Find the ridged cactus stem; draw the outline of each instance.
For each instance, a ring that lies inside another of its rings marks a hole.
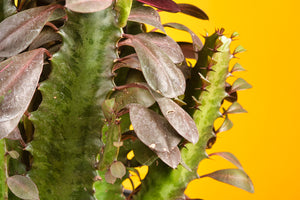
[[[7,170],[7,160],[5,154],[6,153],[5,140],[0,140],[0,198],[4,200],[6,200],[8,197],[8,190],[6,182]]]
[[[15,13],[16,11],[16,9],[13,4],[12,1],[0,0],[0,22],[6,18],[7,17]]]
[[[116,49],[116,44],[121,35],[121,29],[115,24],[115,12],[111,7],[101,11],[90,14],[83,14],[67,12],[68,19],[66,24],[60,32],[63,37],[63,45],[60,51],[53,56],[52,63],[53,68],[51,73],[49,79],[42,83],[39,89],[42,93],[43,99],[38,111],[34,112],[30,118],[33,122],[35,127],[34,139],[28,149],[33,155],[34,159],[32,167],[29,174],[38,187],[41,200],[48,200],[94,199],[93,192],[93,180],[96,176],[96,157],[100,150],[100,135],[104,120],[103,114],[101,110],[101,105],[107,94],[113,87],[111,70],[114,60],[118,57]]]
[[[219,111],[222,100],[226,97],[225,86],[225,82],[228,72],[228,67],[230,60],[232,57],[229,47],[232,40],[223,36],[214,34],[211,38],[216,37],[212,44],[212,48],[205,46],[206,50],[202,50],[202,54],[204,52],[213,51],[212,59],[217,63],[211,67],[211,68],[205,76],[210,83],[201,94],[199,100],[200,104],[199,109],[194,112],[193,117],[197,125],[200,136],[200,138],[197,144],[187,144],[185,148],[181,149],[182,159],[187,166],[192,169],[192,173],[181,165],[176,170],[172,170],[161,162],[158,165],[154,164],[150,167],[148,176],[145,180],[142,186],[142,189],[135,198],[136,199],[150,200],[151,199],[165,200],[184,199],[183,194],[188,183],[199,176],[195,173],[198,165],[201,160],[207,157],[205,150],[208,141],[213,135],[213,125],[215,120],[220,116]],[[205,59],[207,59],[207,53]]]

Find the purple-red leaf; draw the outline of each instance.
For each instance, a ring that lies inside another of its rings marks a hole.
[[[161,31],[165,32],[164,28],[161,23],[160,16],[157,11],[150,7],[147,7],[143,6],[141,7],[137,7],[132,9],[128,18],[129,21],[133,21],[150,25],[161,30]]]
[[[225,169],[223,170],[215,171],[215,172],[201,176],[201,178],[205,177],[209,177],[224,183],[226,183],[245,190],[251,193],[254,193],[254,188],[251,180],[249,177],[243,170],[239,169]]]
[[[185,58],[196,59],[196,53],[194,49],[193,44],[188,42],[178,42],[179,45],[183,53]]]
[[[7,18],[0,23],[0,57],[8,57],[13,56],[19,53],[28,47],[31,43],[38,35],[49,18],[55,9],[60,8],[60,5],[51,5],[49,6],[37,7],[20,12],[12,16]]]
[[[156,32],[151,32],[149,33],[143,33],[139,34],[139,37],[143,37],[145,39],[150,41],[161,49],[161,51],[167,55],[173,62],[173,63],[178,64],[183,62],[184,60],[185,59],[180,47],[172,38],[164,34],[163,34]]]
[[[174,98],[183,94],[184,94],[186,83],[185,78],[183,74],[179,68],[175,65],[168,55],[163,52],[160,47],[159,47],[150,40],[145,34],[139,34],[137,35],[125,35],[131,42],[131,44],[135,49],[141,64],[141,68],[145,78],[150,87],[154,90],[169,98]]]
[[[197,7],[193,5],[189,4],[178,4],[178,6],[181,12],[188,15],[195,17],[200,19],[207,20],[209,19],[207,15],[204,11]]]
[[[194,144],[198,142],[199,138],[199,134],[197,128],[197,127],[194,121],[187,112],[172,100],[168,98],[162,96],[154,92],[152,92],[152,93],[160,108],[162,113],[176,131],[183,137],[190,142]]]
[[[116,177],[112,175],[112,174],[110,170],[107,170],[106,174],[105,172],[105,179],[107,183],[114,184],[116,180]]]
[[[15,140],[22,140],[22,137],[18,127],[16,127],[12,132],[5,137],[6,139]]]
[[[130,55],[120,58],[116,64],[115,64],[113,68],[113,72],[114,72],[119,69],[123,67],[125,67],[138,70],[141,71],[140,62],[137,55],[135,54],[130,54]]]
[[[169,27],[184,31],[188,32],[188,34],[189,32],[192,38],[194,49],[195,52],[198,52],[202,49],[203,45],[201,41],[197,35],[187,27],[181,24],[175,23],[168,23],[163,25],[165,26],[163,27]],[[195,54],[196,60],[198,57],[197,53]]]
[[[75,12],[84,13],[90,13],[99,11],[103,10],[107,8],[112,4],[113,0],[66,0],[66,7]]]
[[[56,32],[56,31],[49,27],[45,27],[42,31],[35,39],[31,44],[29,47],[29,50],[32,50],[41,47],[41,46],[46,44],[50,42],[61,41],[62,39],[61,35]]]
[[[39,49],[27,52],[10,58],[0,63],[0,98],[2,95],[3,99],[0,103],[0,139],[7,136],[14,130],[22,116],[26,110],[36,89],[43,66],[44,56],[45,49]]]
[[[215,152],[217,153],[213,153],[209,155],[210,156],[208,157],[213,156],[215,155],[220,156],[225,159],[229,161],[237,167],[242,170],[243,168],[241,164],[238,160],[232,153],[228,152]]]
[[[168,122],[165,118],[153,111],[141,105],[137,104],[130,104],[129,109],[130,119],[137,136],[141,141],[151,149],[157,152],[169,152],[173,150],[180,142],[181,138],[174,129]]]
[[[15,175],[7,178],[7,184],[12,193],[13,193],[18,197],[22,199],[33,200],[39,200],[39,192],[37,187],[33,181],[28,177],[19,175]]]
[[[179,7],[178,6],[174,1],[170,0],[136,0],[138,1],[149,5],[157,8],[160,10],[168,11],[169,12],[173,12],[175,13],[180,11]]]
[[[141,86],[144,84],[144,80],[141,76],[143,75],[141,73],[136,71],[131,71],[133,72],[130,72],[127,78],[127,83],[128,88],[125,88],[116,92],[111,96],[115,98],[117,106],[117,111],[121,110],[129,104],[133,103],[137,103],[142,105],[146,107],[149,107],[155,103],[154,99],[148,90],[144,87],[138,87],[139,85]]]
[[[177,167],[181,160],[181,154],[179,149],[177,146],[169,152],[156,152],[157,156],[165,163],[169,166],[174,169]]]

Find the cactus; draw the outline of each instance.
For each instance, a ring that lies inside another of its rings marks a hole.
[[[209,18],[200,8],[187,4],[178,4],[170,0],[107,0],[88,2],[83,0],[49,1],[38,0],[34,1],[20,0],[14,6],[10,0],[0,0],[0,83],[0,155],[0,191],[1,199],[99,199],[189,199],[183,194],[187,185],[192,179],[208,177],[236,186],[253,193],[253,184],[236,158],[229,152],[217,152],[210,155],[206,155],[206,149],[212,146],[218,133],[229,129],[233,126],[228,114],[246,112],[237,101],[237,91],[250,88],[249,84],[240,77],[231,85],[225,81],[233,72],[244,70],[238,63],[229,70],[229,62],[239,53],[245,50],[240,46],[230,53],[230,43],[238,35],[235,33],[228,39],[223,33],[223,29],[218,30],[210,36],[206,35],[204,46],[198,37],[187,27],[178,23],[161,24],[159,15],[156,9],[167,12],[180,12],[204,20]],[[237,169],[225,169],[201,176],[197,176],[197,166],[201,160],[216,155],[221,156],[236,165]],[[134,167],[149,165],[149,172],[139,188],[135,188],[126,196],[121,182],[130,177],[130,170],[140,174]],[[166,34],[165,26],[190,32],[194,43],[176,42]],[[223,118],[225,122],[219,127],[214,127],[214,121],[218,118]],[[196,59],[196,66],[190,66],[185,58]],[[232,102],[231,106],[225,110],[222,106],[223,101]],[[127,155],[132,149],[135,155],[133,159],[127,159]],[[148,32],[145,25],[155,26],[154,30]]]

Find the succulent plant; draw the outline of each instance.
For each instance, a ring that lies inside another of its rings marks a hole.
[[[180,12],[204,20],[208,19],[207,15],[198,7],[188,4],[178,4],[171,0],[68,0],[64,1],[48,0],[22,0],[13,2],[9,0],[0,0],[0,139],[0,199],[76,199],[80,200],[95,199],[161,199],[165,200],[188,199],[183,192],[190,181],[197,178],[209,177],[253,192],[253,184],[234,155],[227,152],[217,152],[207,156],[206,149],[211,147],[216,139],[216,134],[231,129],[232,123],[227,115],[246,112],[237,101],[237,91],[252,87],[244,80],[239,78],[231,85],[225,80],[236,71],[244,70],[238,63],[229,69],[229,61],[244,50],[240,45],[231,54],[229,45],[239,34],[234,33],[228,38],[223,34],[224,30],[220,29],[211,35],[206,35],[204,44],[188,27],[177,23],[161,24],[159,11],[172,12]],[[196,169],[201,160],[216,155],[224,158],[236,165],[237,169],[224,169],[198,177]],[[140,186],[126,195],[121,182],[130,177],[130,170],[139,174],[135,167],[149,165],[149,173]],[[182,30],[190,33],[193,42],[176,42],[166,34],[165,27]],[[224,118],[221,127],[214,127],[214,121],[219,118]],[[223,101],[232,103],[227,109],[222,108]],[[134,155],[133,160],[126,157],[133,149]],[[186,59],[195,59],[194,66]],[[149,31],[147,24],[155,28]]]

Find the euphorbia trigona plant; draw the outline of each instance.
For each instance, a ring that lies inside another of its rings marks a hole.
[[[183,194],[187,184],[195,178],[209,177],[253,192],[253,186],[237,159],[230,153],[221,151],[207,156],[205,149],[211,147],[218,133],[229,129],[233,126],[227,115],[246,111],[237,102],[237,91],[252,87],[241,78],[230,84],[225,79],[234,72],[244,70],[240,65],[236,64],[228,70],[230,60],[244,50],[240,45],[231,53],[229,48],[237,33],[233,33],[229,39],[223,35],[224,29],[218,30],[210,36],[205,36],[205,44],[186,26],[176,23],[161,24],[158,11],[181,12],[206,21],[208,16],[200,9],[190,4],[177,4],[171,0],[68,0],[64,1],[48,0],[22,0],[14,3],[9,0],[0,0],[0,135],[1,141],[0,156],[0,191],[1,199],[28,199],[73,200],[102,199],[160,199],[164,200],[189,199]],[[200,160],[215,155],[221,156],[236,165],[238,168],[220,170],[198,177],[196,170]],[[141,165],[149,165],[149,173],[140,186],[125,197],[121,182],[130,176],[129,171]],[[194,43],[176,42],[166,34],[165,27],[188,31]],[[221,127],[214,127],[214,121],[218,118],[224,118]],[[127,159],[127,154],[133,150],[135,156],[132,160]],[[228,108],[221,110],[224,101],[232,103]],[[186,59],[194,59],[196,64],[192,66]],[[149,31],[145,25],[152,25],[154,29]],[[132,123],[133,129],[129,128]]]

